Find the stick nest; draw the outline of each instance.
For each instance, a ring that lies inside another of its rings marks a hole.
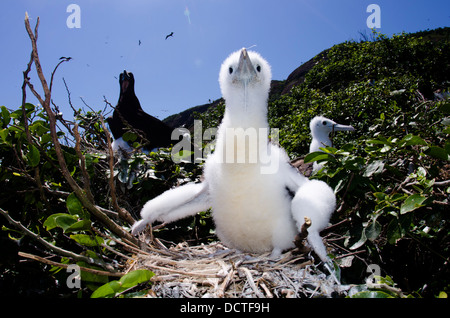
[[[147,269],[156,274],[152,279],[152,289],[149,295],[155,297],[191,298],[196,297],[230,298],[283,297],[289,298],[300,297],[329,297],[343,295],[342,285],[336,283],[333,276],[321,271],[307,254],[296,254],[294,250],[288,251],[276,259],[272,259],[269,254],[258,254],[244,253],[225,247],[221,242],[216,242],[205,245],[193,246],[183,243],[168,248],[155,238],[147,251],[136,255],[129,264],[128,271],[140,269]]]

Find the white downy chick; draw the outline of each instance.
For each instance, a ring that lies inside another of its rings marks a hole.
[[[310,128],[312,139],[309,151],[310,153],[319,151],[323,148],[328,146],[332,146],[332,142],[330,138],[330,133],[334,133],[336,131],[353,131],[355,130],[352,126],[342,125],[322,116],[315,116],[310,122]],[[319,171],[323,166],[323,164],[319,164],[316,162],[314,162],[313,167],[313,171]]]

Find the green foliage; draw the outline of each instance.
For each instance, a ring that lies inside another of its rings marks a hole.
[[[357,130],[350,138],[359,137],[364,133],[366,128],[387,115],[389,119],[385,124],[384,131],[390,123],[403,126],[409,125],[403,118],[403,112],[411,109],[417,100],[419,92],[428,99],[433,98],[433,91],[437,89],[447,89],[450,53],[449,41],[434,42],[414,35],[402,34],[389,39],[380,36],[377,41],[360,43],[348,42],[337,45],[318,57],[315,66],[306,75],[304,83],[292,89],[291,94],[283,96],[269,105],[270,126],[279,128],[281,144],[292,157],[307,153],[310,140],[308,122],[318,113],[342,123],[351,122]],[[343,141],[348,141],[350,137],[342,136]]]
[[[62,175],[50,132],[50,126],[47,114],[41,109],[28,103],[14,112],[3,106],[0,109],[0,175],[2,196],[0,200],[0,207],[43,240],[57,247],[80,256],[88,256],[91,262],[87,263],[59,256],[63,264],[73,263],[96,270],[120,270],[122,261],[113,250],[122,248],[114,241],[119,239],[110,229],[93,216]],[[130,225],[118,218],[116,212],[111,210],[110,185],[109,178],[111,173],[106,139],[100,120],[101,113],[77,111],[75,115],[78,127],[82,129],[80,139],[81,155],[77,153],[70,139],[75,137],[69,123],[62,118],[60,120],[67,129],[65,133],[59,132],[58,137],[62,146],[63,156],[71,177],[79,185],[90,185],[83,193],[84,196],[92,195],[93,202],[111,215],[114,222],[127,229]],[[117,159],[113,172],[116,184],[116,197],[119,204],[126,207],[137,218],[141,207],[146,201],[179,184],[198,180],[201,173],[201,166],[185,163],[177,165],[173,162],[170,155],[171,148],[147,155],[137,152],[127,158]],[[205,212],[197,217],[172,225],[174,229],[173,233],[167,229],[161,229],[161,236],[190,238],[203,232],[197,228],[203,229],[208,233],[211,226],[209,214]],[[97,289],[99,283],[104,284],[108,282],[107,277],[88,272],[82,272],[82,281],[85,283],[83,293]],[[19,240],[23,240],[23,234],[19,231],[3,226],[9,237]],[[37,242],[28,242],[29,249],[38,251],[43,247]],[[131,275],[118,282],[127,288]],[[60,280],[61,271],[55,270],[48,273]],[[120,288],[114,289],[118,294],[124,291]],[[2,226],[6,220],[2,217],[0,221]],[[96,296],[105,297],[99,291]],[[80,166],[83,158],[85,166]]]
[[[123,276],[118,280],[112,281],[105,284],[96,289],[90,298],[113,298],[119,296],[120,298],[124,298],[141,296],[145,295],[148,291],[140,291],[136,293],[125,294],[126,291],[131,289],[135,287],[140,284],[148,282],[153,275],[155,274],[147,270],[135,270]]]
[[[445,262],[449,260],[450,230],[446,213],[449,207],[450,149],[449,132],[449,99],[435,100],[433,94],[434,90],[448,91],[450,68],[449,64],[450,44],[448,40],[436,42],[413,35],[402,34],[389,39],[383,36],[375,41],[362,43],[348,42],[333,47],[319,58],[316,65],[307,75],[304,83],[292,89],[291,93],[270,104],[269,112],[271,127],[280,127],[280,142],[292,157],[306,154],[305,162],[323,162],[326,166],[312,178],[324,180],[334,188],[338,198],[338,212],[333,215],[332,223],[347,221],[338,229],[345,238],[342,247],[351,251],[366,250],[366,261],[380,265],[386,272],[395,274],[398,279],[407,276],[409,283],[419,288],[430,278],[425,272],[441,273],[440,289],[449,283],[445,275]],[[351,124],[356,128],[356,132],[340,132],[333,140],[333,147],[328,147],[319,152],[307,154],[310,141],[309,130],[309,119],[320,114],[344,124]],[[385,291],[378,292],[366,291],[359,296],[371,297],[384,295]],[[415,272],[406,272],[402,267],[406,262]]]

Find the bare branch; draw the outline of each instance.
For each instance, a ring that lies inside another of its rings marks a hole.
[[[109,154],[109,166],[110,172],[109,183],[111,190],[111,194],[112,202],[114,209],[118,212],[120,217],[127,222],[132,225],[135,221],[129,212],[122,208],[118,205],[115,187],[114,180],[114,156],[111,144],[111,138],[107,129],[104,121],[103,116],[100,116],[100,120],[104,131],[106,136]]]
[[[84,207],[98,219],[114,233],[120,237],[128,240],[137,243],[137,239],[134,237],[97,208],[88,196],[72,177],[66,163],[58,137],[56,130],[56,117],[50,106],[51,98],[51,94],[43,73],[38,54],[36,41],[37,37],[37,30],[39,22],[39,18],[38,18],[35,30],[35,34],[32,32],[27,14],[26,13],[25,22],[25,26],[32,44],[32,55],[38,76],[45,94],[45,100],[41,102],[41,103],[49,118],[50,131],[55,149],[55,151],[60,167],[60,171]],[[35,92],[30,83],[29,84],[30,89]],[[42,100],[36,91],[36,95]]]
[[[0,208],[0,212],[8,221],[12,225],[21,232],[36,241],[43,245],[48,249],[62,256],[68,257],[78,261],[82,261],[86,262],[90,264],[94,264],[105,268],[105,264],[95,259],[74,253],[56,246],[48,242],[38,235],[33,232],[29,230],[18,221],[14,220],[9,214],[8,212]]]
[[[67,267],[71,264],[64,264],[45,259],[39,256],[27,253],[21,252],[18,253],[19,257],[20,256],[53,266],[64,268],[69,268]],[[79,266],[79,269],[86,272],[92,273],[96,275],[115,277],[121,277],[125,274],[121,273],[115,272],[109,272]]]
[[[82,153],[80,148],[81,140],[78,130],[78,124],[75,123],[75,125],[73,129],[73,133],[76,140],[75,149],[76,152],[79,158],[80,164],[79,164],[84,180],[84,189],[91,202],[94,202],[94,198],[91,191],[90,186],[90,178],[88,173],[86,169],[86,163],[85,158]]]

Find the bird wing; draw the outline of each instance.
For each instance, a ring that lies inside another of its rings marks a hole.
[[[120,119],[118,114],[117,113],[116,109],[113,113],[114,114],[106,119],[110,130],[115,140],[119,138],[123,135],[124,125]]]
[[[290,164],[289,164],[282,168],[286,170],[287,171],[283,174],[288,177],[284,179],[286,183],[285,185],[288,190],[293,193],[296,193],[300,187],[307,183],[309,179],[304,176],[298,169]]]
[[[171,140],[172,128],[160,120],[148,114],[141,109],[136,112],[131,123],[134,128],[144,133],[144,137],[150,142],[150,145],[147,145],[146,148],[151,149],[158,147],[168,147],[172,142]]]
[[[211,207],[208,183],[203,182],[198,184],[191,183],[175,188],[169,190],[157,197],[147,202],[144,206],[141,212],[142,219],[134,224],[132,228],[132,234],[135,235],[142,231],[148,223],[150,224],[157,220],[164,222],[172,222],[200,212],[205,211]]]

